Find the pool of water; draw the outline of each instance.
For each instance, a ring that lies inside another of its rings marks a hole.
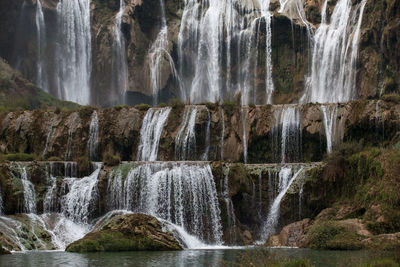
[[[101,266],[134,266],[140,267],[144,266],[165,267],[197,266],[202,267],[237,266],[238,258],[244,255],[251,255],[255,250],[250,248],[248,249],[240,248],[242,249],[213,249],[187,250],[175,252],[129,252],[107,253],[90,253],[84,254],[70,253],[58,251],[48,251],[40,252],[36,251],[0,256],[0,266],[12,267],[15,266],[58,266],[56,267],[73,266]],[[321,267],[340,266],[356,266],[361,263],[377,257],[388,256],[382,252],[358,251],[319,251],[307,249],[278,248],[269,250],[276,257],[307,258],[314,264]]]

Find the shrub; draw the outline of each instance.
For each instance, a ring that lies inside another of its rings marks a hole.
[[[142,104],[135,105],[134,107],[139,110],[142,111],[146,111],[152,107],[148,104],[146,104],[142,103]]]
[[[92,114],[95,109],[95,107],[89,106],[82,106],[79,110],[79,117],[82,119],[89,118]]]
[[[111,153],[108,152],[103,155],[103,161],[106,166],[116,166],[120,164],[121,162],[120,156],[116,155],[114,155]]]
[[[400,95],[396,94],[387,94],[382,96],[382,100],[389,102],[396,103],[394,104],[399,104],[400,102]]]
[[[329,247],[328,243],[332,240],[339,234],[341,233],[341,229],[333,222],[329,221],[325,222],[317,223],[312,227],[311,232],[311,237],[310,239],[311,243],[310,247],[314,249],[328,249]]]
[[[213,110],[213,111],[217,109],[218,105],[219,104],[215,103],[208,102],[204,104],[209,110]]]
[[[230,116],[235,112],[239,110],[239,104],[238,106],[235,102],[229,101],[224,101],[222,105],[222,107],[226,113]]]
[[[21,153],[17,153],[15,154],[7,154],[5,155],[5,159],[9,161],[34,161],[36,157],[32,154]]]
[[[158,106],[159,108],[163,108],[167,107],[167,104],[165,103],[159,103]]]
[[[174,109],[183,109],[185,107],[185,103],[183,102],[179,99],[175,98],[174,98],[170,100],[169,101],[169,106],[170,106]]]
[[[62,161],[62,159],[56,156],[51,156],[53,157],[48,158],[48,161]]]
[[[89,175],[89,174],[91,170],[91,163],[88,157],[86,156],[82,156],[84,157],[80,157],[77,159],[78,175],[79,177],[83,177]]]

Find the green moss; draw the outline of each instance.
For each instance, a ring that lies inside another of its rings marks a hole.
[[[380,259],[375,259],[363,264],[358,265],[358,267],[400,267],[400,263],[391,258],[384,258]]]
[[[167,104],[165,103],[159,103],[157,107],[162,108],[168,107],[167,106]]]
[[[183,109],[185,107],[185,103],[179,99],[177,98],[172,98],[174,99],[170,99],[168,105],[174,109]]]
[[[147,104],[137,104],[139,105],[135,105],[134,107],[139,110],[142,111],[146,111],[151,108],[151,106]]]
[[[396,94],[387,94],[382,96],[382,100],[389,102],[395,103],[396,104],[400,104],[400,95]]]
[[[8,154],[4,155],[5,159],[9,161],[34,161],[36,158],[36,156],[32,154],[21,153],[18,153],[14,154]]]
[[[326,222],[317,223],[312,227],[311,232],[311,237],[310,239],[311,243],[310,247],[314,249],[328,249],[329,247],[329,242],[333,240],[336,236],[342,232],[342,229],[335,224],[334,222],[328,221]]]
[[[106,166],[116,166],[120,164],[121,163],[121,159],[120,156],[111,154],[111,153],[108,152],[103,155],[103,161]]]
[[[77,252],[81,253],[88,252],[92,252],[107,251],[111,252],[122,251],[150,251],[165,250],[165,246],[158,242],[148,237],[140,235],[127,235],[121,232],[107,231],[102,232],[94,233],[89,234],[83,239],[73,243],[67,249],[68,252]],[[171,248],[171,250],[179,250],[181,249],[177,246]]]

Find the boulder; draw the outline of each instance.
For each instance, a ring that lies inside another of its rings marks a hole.
[[[279,235],[271,236],[267,242],[267,246],[276,246],[299,247],[306,247],[308,242],[307,234],[313,222],[309,219],[305,219],[288,225],[283,228]]]
[[[182,250],[182,247],[171,233],[165,231],[164,225],[154,217],[142,214],[129,214],[115,217],[99,229],[97,228],[81,239],[71,244],[67,247],[66,251],[71,252],[77,252],[81,253],[86,252],[113,251],[159,251]]]

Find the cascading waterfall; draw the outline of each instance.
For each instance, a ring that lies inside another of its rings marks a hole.
[[[338,111],[338,106],[336,105],[321,105],[320,107],[323,114],[323,119],[326,138],[327,148],[327,152],[331,154],[333,146],[337,140],[338,125],[337,121]]]
[[[3,215],[4,211],[3,200],[2,195],[2,191],[0,186],[0,216]]]
[[[224,160],[224,146],[225,130],[225,120],[224,111],[221,107],[220,111],[221,113],[221,122],[222,126],[221,137],[221,141],[220,150],[221,148],[220,155],[220,160]]]
[[[89,134],[87,146],[89,157],[89,159],[93,161],[97,159],[98,158],[98,154],[99,134],[99,121],[97,111],[93,111],[91,118],[91,120],[89,130]]]
[[[180,129],[175,141],[175,154],[176,160],[186,160],[193,157],[196,152],[196,142],[195,125],[198,109],[194,106],[186,106],[185,109],[183,119],[181,124]]]
[[[82,178],[65,178],[63,182],[62,187],[67,194],[62,197],[61,202],[61,210],[64,215],[68,218],[75,222],[86,224],[89,223],[90,217],[92,213],[96,206],[96,202],[98,197],[98,178],[101,168],[101,164],[97,163],[95,165],[96,170],[90,175],[86,177]]]
[[[247,145],[247,123],[246,125],[247,120],[248,110],[246,107],[242,107],[241,113],[242,125],[243,135],[242,139],[243,145],[243,160],[246,165],[247,163],[248,156]]]
[[[277,154],[275,161],[283,163],[292,162],[296,162],[300,161],[301,157],[301,139],[300,112],[297,106],[293,105],[279,107],[274,113],[275,121],[275,128],[273,132],[273,144],[275,153],[280,152],[279,157]]]
[[[361,24],[366,0],[362,0],[360,4],[352,6],[352,0],[339,0],[336,5],[330,18],[330,22],[328,25],[327,14],[327,4],[328,0],[325,0],[322,11],[322,22],[315,34],[312,61],[312,68],[310,76],[307,83],[305,93],[301,100],[303,102],[335,103],[349,101],[356,97],[355,87],[356,71],[356,63],[358,55],[358,47]]]
[[[120,0],[120,8],[115,18],[114,37],[113,49],[112,54],[112,87],[114,91],[121,95],[128,89],[128,66],[126,52],[126,46],[125,39],[124,35],[122,31],[122,19],[125,9],[125,0]]]
[[[68,135],[67,146],[65,155],[65,159],[66,161],[71,160],[71,157],[73,145],[73,134],[75,131],[77,127],[79,120],[79,116],[77,113],[73,113],[72,116],[72,117],[68,126]]]
[[[36,213],[36,195],[35,188],[31,181],[29,179],[28,174],[27,167],[22,164],[18,163],[16,163],[12,165],[12,167],[15,172],[15,176],[12,178],[19,179],[20,179],[21,182],[23,187],[24,199],[24,204],[23,211],[26,213]]]
[[[179,80],[179,79],[173,59],[169,53],[168,28],[165,13],[165,5],[164,0],[160,0],[161,24],[160,30],[155,41],[149,51],[150,59],[151,86],[153,95],[153,102],[155,105],[158,104],[158,95],[161,88],[162,90],[162,73],[163,61],[166,60],[169,62],[171,72],[175,79]]]
[[[109,179],[107,198],[110,210],[121,209],[149,214],[173,223],[184,228],[185,231],[194,235],[203,241],[209,243],[220,244],[222,236],[220,217],[216,188],[210,166],[208,164],[200,165],[196,164],[172,163],[149,163],[137,166],[121,166],[113,172]],[[128,174],[123,168],[131,168]]]
[[[235,241],[236,239],[236,224],[235,213],[233,203],[230,196],[229,183],[229,171],[230,171],[229,167],[225,167],[223,175],[224,175],[224,179],[222,180],[221,178],[221,195],[226,205],[227,221],[228,223],[229,233],[231,241]]]
[[[45,157],[47,154],[48,149],[51,139],[53,132],[54,126],[52,122],[47,133],[45,147],[42,153],[42,157]]]
[[[140,134],[140,143],[138,148],[137,161],[157,161],[160,138],[165,124],[171,111],[171,108],[167,108],[152,108],[147,111],[146,115],[143,120],[141,129]]]
[[[266,62],[265,93],[265,100],[260,102],[271,103],[271,94],[274,89],[272,77],[271,41],[272,37],[271,28],[271,15],[269,11],[270,0],[252,0],[244,2],[236,0],[220,1],[215,0],[205,1],[187,0],[185,3],[178,40],[178,54],[180,70],[179,72],[182,84],[181,88],[187,88],[187,91],[182,91],[182,99],[195,103],[207,101],[213,102],[230,97],[239,92],[242,94],[242,101],[244,105],[249,104],[255,89],[255,81],[258,77],[255,71],[258,65],[258,45],[261,20],[265,20],[266,43],[265,59],[261,60]],[[243,57],[240,52],[243,47],[247,50]],[[253,47],[257,52],[253,54],[252,49]],[[233,68],[235,63],[239,68]],[[195,51],[197,53],[189,53]]]
[[[261,240],[265,242],[265,241],[270,235],[274,234],[279,219],[280,207],[281,202],[286,193],[292,184],[298,177],[303,171],[304,167],[301,167],[298,171],[294,172],[291,167],[283,167],[279,173],[279,178],[278,191],[279,193],[274,200],[270,208],[265,222],[263,226],[261,236]]]
[[[90,16],[90,0],[60,0],[57,6],[58,25],[59,37],[58,43],[57,60],[58,93],[58,97],[67,100],[82,104],[86,104],[90,103],[90,95],[91,64],[92,52]]]
[[[36,0],[36,13],[35,18],[37,34],[37,51],[38,49],[37,56],[37,77],[36,81],[38,86],[48,92],[49,91],[48,84],[45,60],[44,55],[46,48],[46,29],[43,11],[42,8],[41,0]]]
[[[46,213],[57,210],[57,181],[56,177],[53,176],[54,171],[53,170],[54,166],[54,162],[50,162],[47,170],[47,176],[49,184],[51,184],[46,193],[45,197],[43,201],[43,211]]]
[[[210,148],[210,135],[211,117],[210,112],[207,107],[207,121],[205,143],[205,150],[201,158],[201,160],[206,161],[208,160],[208,156]]]

